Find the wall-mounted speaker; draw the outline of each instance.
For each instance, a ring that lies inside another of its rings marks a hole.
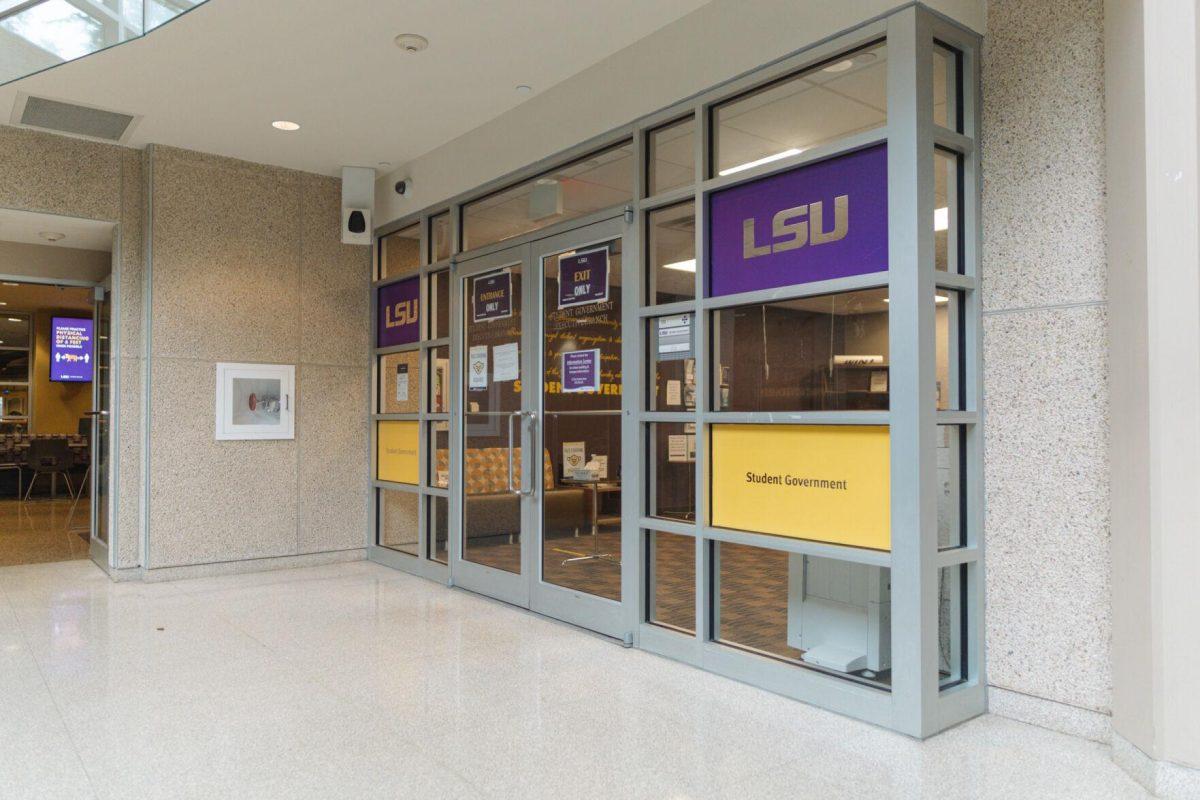
[[[342,224],[341,239],[344,244],[371,245],[373,238],[372,218],[374,201],[375,170],[371,168],[343,167],[342,174]]]

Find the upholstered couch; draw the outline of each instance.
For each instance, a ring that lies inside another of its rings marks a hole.
[[[467,449],[465,457],[465,509],[464,526],[467,538],[476,539],[501,536],[507,537],[520,531],[520,504],[515,496],[507,491],[509,450],[505,447]],[[544,517],[547,534],[576,531],[589,525],[587,493],[580,487],[560,486],[548,450],[543,450]],[[518,488],[521,484],[521,448],[513,448],[513,484]],[[437,470],[448,470],[446,450],[438,450]]]

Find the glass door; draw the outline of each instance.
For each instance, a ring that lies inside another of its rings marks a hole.
[[[111,395],[111,292],[109,278],[103,285],[96,287],[93,314],[94,342],[94,365],[92,410],[87,414],[90,418],[89,437],[90,463],[88,469],[90,479],[90,511],[93,552],[106,558],[109,544],[109,495]],[[85,487],[80,487],[80,495]]]
[[[451,481],[454,512],[451,523],[456,545],[451,550],[453,583],[523,607],[529,606],[530,540],[534,525],[535,459],[528,446],[536,426],[536,392],[525,391],[524,377],[533,374],[530,331],[532,315],[526,314],[531,287],[525,279],[529,272],[529,245],[524,245],[460,263],[455,278],[455,351],[458,363],[456,401],[452,407],[452,460],[459,480]]]
[[[620,639],[632,627],[624,617],[623,600],[634,600],[631,582],[637,558],[636,546],[624,540],[622,485],[623,470],[622,307],[623,220],[617,218],[532,243],[530,261],[540,276],[538,297],[536,367],[540,380],[535,391],[539,423],[534,430],[534,464],[539,490],[533,498],[536,525],[535,575],[531,577],[531,609]]]

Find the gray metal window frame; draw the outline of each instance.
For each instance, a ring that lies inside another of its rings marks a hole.
[[[632,136],[635,159],[633,199],[623,210],[635,220],[627,245],[627,262],[637,280],[624,280],[623,325],[626,339],[623,393],[638,399],[622,426],[623,446],[637,452],[636,474],[625,476],[628,485],[641,487],[649,472],[644,437],[649,422],[696,423],[695,523],[649,517],[644,491],[627,492],[623,507],[623,541],[638,557],[636,592],[625,592],[630,638],[635,646],[916,737],[927,737],[986,710],[986,679],[983,634],[983,420],[980,271],[979,35],[918,3],[912,3],[744,75],[376,230],[377,239],[420,221],[422,302],[427,297],[428,275],[459,262],[611,218],[620,208],[586,215],[464,253],[460,251],[463,205]],[[720,297],[706,297],[707,199],[716,191],[885,141],[888,146],[889,272]],[[888,425],[891,431],[891,552],[883,552],[713,527],[709,522],[709,432],[716,423]],[[891,405],[888,411],[722,413],[711,408],[709,318],[713,309],[883,286],[890,292]],[[892,684],[889,692],[735,648],[712,640],[712,542],[729,542],[891,568]],[[711,108],[737,96],[883,38],[888,42],[886,124],[734,175],[710,177]],[[370,523],[367,542],[371,559],[452,585],[449,568],[428,560],[426,502],[420,502],[420,556],[415,558],[376,545],[378,488],[452,497],[451,490],[428,488],[426,422],[451,419],[451,414],[426,413],[429,349],[451,343],[443,338],[400,347],[376,349],[377,289],[402,278],[374,281],[371,290]],[[696,299],[661,305],[646,305],[646,216],[650,210],[694,200],[696,215]],[[646,326],[652,317],[681,312],[694,313],[697,407],[691,412],[647,411],[643,389],[651,366],[646,354]],[[696,544],[696,635],[648,622],[646,534],[655,530],[694,537]],[[939,272],[934,268],[934,148],[960,155],[960,273]],[[647,197],[647,135],[691,115],[694,119],[695,183]],[[963,431],[963,540],[960,547],[938,548],[936,435],[939,424]],[[941,289],[959,293],[961,409],[942,411],[928,398],[936,380],[934,294]],[[417,487],[375,481],[376,423],[383,418],[421,420],[421,483]],[[960,568],[964,574],[962,636],[966,668],[959,681],[942,688],[939,677],[939,577],[945,568]],[[379,354],[420,349],[422,370],[420,413],[397,415],[376,414]],[[959,131],[935,125],[933,115],[933,49],[950,46],[960,54]],[[450,211],[452,257],[430,263],[430,219]],[[450,508],[449,546],[455,547],[455,510]],[[452,348],[452,382],[459,370]]]

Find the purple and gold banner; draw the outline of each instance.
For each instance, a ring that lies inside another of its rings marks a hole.
[[[708,295],[713,297],[884,271],[888,270],[887,148],[883,143],[866,149],[746,183],[712,194],[710,204]]]
[[[377,347],[381,348],[413,343],[420,339],[419,308],[420,278],[415,276],[380,288],[377,295],[378,308]]]

